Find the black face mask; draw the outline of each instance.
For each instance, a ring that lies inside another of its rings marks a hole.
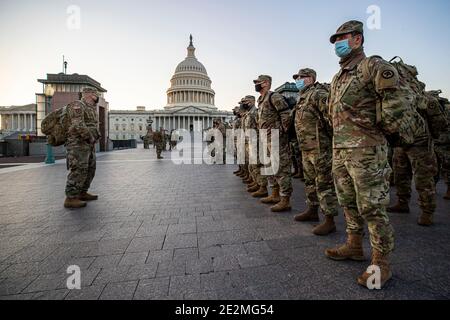
[[[262,84],[256,84],[255,87],[255,91],[259,93],[260,91],[261,93],[262,88]]]
[[[250,109],[250,105],[248,104],[243,104],[241,105],[243,109],[247,110]]]
[[[99,102],[99,97],[96,97],[95,102],[95,104],[98,104]]]

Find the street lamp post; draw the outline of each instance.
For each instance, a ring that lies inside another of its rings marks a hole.
[[[46,115],[50,114],[51,110],[51,100],[54,94],[54,90],[51,86],[47,86],[45,90],[45,97],[46,111]],[[50,145],[47,140],[46,149],[46,154],[45,163],[48,164],[53,164],[55,163],[55,159],[53,153],[53,149],[51,145]]]

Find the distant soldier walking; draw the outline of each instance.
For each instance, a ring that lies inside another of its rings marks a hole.
[[[86,206],[86,201],[98,200],[98,196],[89,194],[88,191],[95,175],[96,167],[96,160],[95,145],[101,136],[98,129],[99,122],[97,112],[97,104],[99,100],[99,95],[96,89],[90,88],[83,89],[81,101],[75,101],[67,106],[63,115],[63,120],[66,125],[67,131],[67,137],[65,146],[67,151],[67,167],[70,172],[67,178],[66,191],[66,199],[64,205],[67,208],[80,208]]]
[[[161,153],[162,153],[165,141],[164,134],[164,129],[161,127],[159,131],[155,131],[153,134],[153,142],[156,147],[157,159],[163,159],[162,155],[161,157]]]

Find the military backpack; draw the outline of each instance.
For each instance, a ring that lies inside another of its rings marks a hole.
[[[60,146],[65,144],[66,140],[66,129],[63,123],[63,120],[66,109],[66,107],[64,107],[52,112],[45,117],[42,121],[41,126],[41,132],[47,136],[48,144],[55,146]]]
[[[419,74],[416,67],[405,63],[403,61],[400,57],[395,57],[390,60],[391,65],[395,67],[399,75],[400,90],[406,92],[409,97],[406,104],[413,106],[424,120],[423,124],[426,128],[433,138],[438,138],[441,132],[447,128],[447,120],[444,113],[442,111],[438,100],[431,94],[425,91],[425,84],[418,79]],[[415,124],[420,126],[421,122],[416,119],[411,119],[404,124],[408,125],[414,129]]]

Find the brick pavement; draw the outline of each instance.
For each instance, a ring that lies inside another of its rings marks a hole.
[[[92,191],[101,195],[99,200],[76,212],[62,208],[66,173],[64,161],[52,166],[36,165],[0,169],[0,299],[369,299],[450,299],[450,202],[443,201],[444,185],[439,183],[438,213],[435,227],[422,229],[415,222],[419,214],[414,193],[411,215],[391,215],[396,231],[396,250],[393,256],[394,279],[384,291],[372,292],[358,286],[355,280],[368,263],[330,261],[323,256],[324,250],[345,240],[343,215],[338,218],[338,233],[324,239],[311,235],[312,225],[293,223],[293,215],[305,208],[302,182],[295,181],[294,211],[289,214],[272,214],[267,206],[260,204],[246,193],[241,180],[232,175],[236,166],[174,165],[170,160],[156,161],[154,150],[136,149],[103,154],[98,160],[98,168]],[[68,265],[77,265],[81,268],[82,290],[68,290],[66,286]],[[366,255],[370,253],[365,239]]]

